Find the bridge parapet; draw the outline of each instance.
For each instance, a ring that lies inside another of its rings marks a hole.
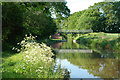
[[[66,33],[81,33],[88,32],[90,32],[88,33],[93,32],[93,30],[56,30],[61,33],[61,32]]]

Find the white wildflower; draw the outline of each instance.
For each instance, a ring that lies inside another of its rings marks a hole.
[[[28,53],[28,51],[25,51],[25,53]]]
[[[17,49],[17,52],[20,52],[20,49]]]
[[[26,55],[27,58],[30,58],[28,57],[30,56]]]
[[[21,44],[25,43],[25,41],[24,39],[21,43]]]
[[[43,67],[38,67],[41,69],[43,69]]]
[[[27,34],[24,36],[27,37]]]
[[[16,48],[14,47],[11,49],[14,50]]]

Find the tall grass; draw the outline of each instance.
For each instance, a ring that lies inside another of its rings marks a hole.
[[[55,64],[55,62],[53,58],[51,58],[55,55],[52,52],[51,48],[47,46],[43,43],[42,44],[38,43],[35,41],[35,37],[31,35],[28,38],[27,34],[26,36],[20,43],[16,43],[21,46],[21,48],[17,48],[13,47],[13,50],[17,50],[19,53],[20,54],[16,54],[4,60],[3,61],[2,68],[3,78],[64,78],[65,73],[64,75],[63,73],[64,69],[59,68],[55,70],[57,71],[54,70]]]

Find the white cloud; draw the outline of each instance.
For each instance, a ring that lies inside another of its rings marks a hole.
[[[71,14],[75,12],[76,12],[86,9],[91,5],[94,5],[94,3],[100,2],[104,0],[65,0],[67,1],[67,5],[70,10],[71,10]]]

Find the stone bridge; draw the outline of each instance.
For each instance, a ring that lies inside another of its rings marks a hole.
[[[69,34],[74,33],[78,34],[85,33],[90,33],[94,31],[92,30],[57,30],[58,33],[65,33]]]

